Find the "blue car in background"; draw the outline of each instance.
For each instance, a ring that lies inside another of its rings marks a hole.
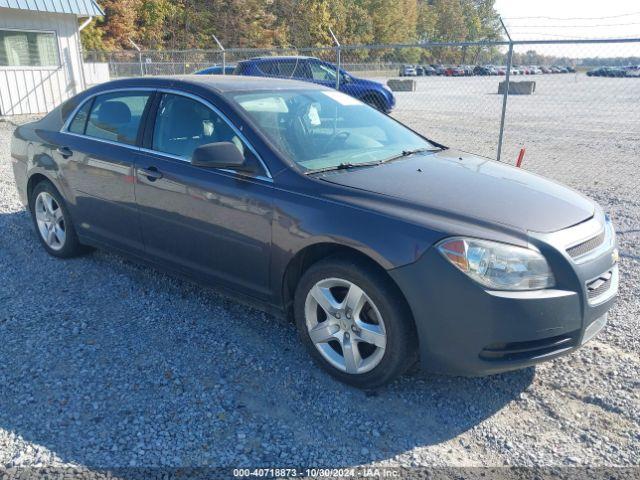
[[[208,67],[199,71],[195,72],[195,74],[204,75],[221,75],[223,72],[223,65],[213,65],[215,66]],[[236,64],[233,65],[226,65],[224,68],[224,74],[229,75],[233,74],[236,68]]]
[[[236,75],[259,76],[285,78],[300,80],[335,88],[336,84],[336,66],[314,57],[296,56],[271,56],[252,58],[238,63],[234,73]],[[340,69],[339,90],[385,113],[389,113],[395,105],[396,101],[392,91],[382,83],[355,77]]]

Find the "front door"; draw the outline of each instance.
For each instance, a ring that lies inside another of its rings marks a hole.
[[[147,253],[153,258],[208,281],[213,281],[254,296],[265,298],[269,297],[269,268],[271,243],[272,181],[264,176],[247,176],[231,171],[196,167],[189,163],[193,152],[199,145],[224,141],[233,142],[238,148],[257,162],[238,130],[209,105],[195,98],[172,93],[163,93],[155,110],[155,124],[149,137],[146,152],[136,166],[136,197],[139,208],[142,233]]]

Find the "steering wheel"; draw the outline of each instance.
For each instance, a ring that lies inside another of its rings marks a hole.
[[[340,140],[343,145],[349,137],[351,132],[345,131],[340,131],[332,134],[326,142],[322,153],[327,153],[330,149],[330,148],[336,141]]]

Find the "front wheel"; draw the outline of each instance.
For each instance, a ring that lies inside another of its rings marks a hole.
[[[294,302],[295,317],[300,336],[312,356],[322,367],[339,380],[354,386],[367,389],[378,387],[390,382],[406,371],[416,360],[417,344],[411,315],[396,286],[378,270],[367,263],[347,258],[334,257],[315,264],[306,271],[297,287]]]

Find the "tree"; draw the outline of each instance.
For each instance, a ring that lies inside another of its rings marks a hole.
[[[343,45],[413,43],[420,41],[435,41],[454,42],[463,40],[492,39],[501,38],[493,0],[100,0],[106,15],[85,29],[81,35],[86,49],[131,49],[130,38],[147,50],[216,48],[212,35],[216,35],[226,48],[252,47],[256,48],[334,46],[329,29],[334,31]],[[450,48],[432,52],[423,49],[381,50],[350,50],[344,52],[355,59],[393,57],[419,60],[433,54],[453,61],[462,58],[459,49]]]
[[[105,13],[104,19],[99,27],[103,30],[103,44],[108,49],[129,49],[131,46],[129,39],[135,37],[137,33],[136,23],[138,8],[140,4],[140,0],[102,0],[101,5]]]

